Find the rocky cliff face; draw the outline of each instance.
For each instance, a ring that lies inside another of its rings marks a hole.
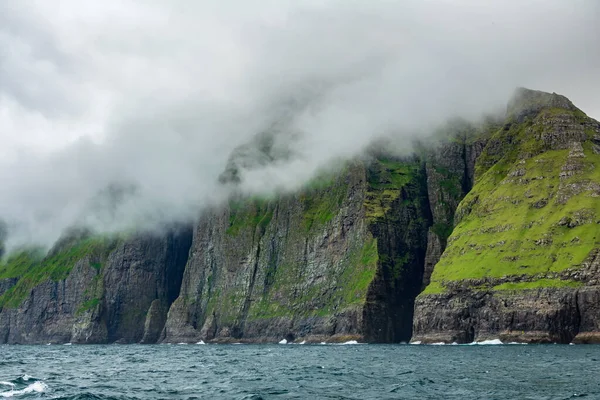
[[[502,340],[534,342],[589,342],[598,340],[598,252],[600,241],[598,236],[600,183],[598,172],[599,160],[600,124],[588,117],[561,95],[522,90],[509,106],[505,124],[493,133],[476,164],[474,186],[458,207],[455,217],[456,226],[448,242],[448,247],[435,268],[429,285],[416,302],[413,340],[427,342],[468,342],[498,337]]]
[[[232,204],[229,208],[208,214],[197,225],[180,295],[170,310],[162,340],[173,342],[206,340],[225,341],[331,340],[401,341],[410,339],[413,300],[419,290],[409,283],[421,280],[427,228],[430,222],[423,166],[418,161],[378,160],[369,165],[354,163],[332,181],[319,183],[301,193],[280,198]]]
[[[23,253],[7,261],[0,277],[0,343],[91,343],[156,341],[162,329],[168,308],[177,295],[191,240],[191,231],[183,229],[163,237],[147,236],[129,239],[80,238],[71,243],[61,244],[61,248],[54,248],[45,258],[34,252]]]
[[[193,226],[172,228],[163,233],[110,238],[91,236],[86,232],[71,232],[46,255],[35,249],[9,255],[0,265],[0,343],[89,343],[224,342],[333,341],[401,342],[410,340],[428,342],[468,342],[493,338],[511,341],[550,342],[597,342],[600,338],[600,246],[596,234],[599,218],[600,176],[596,169],[600,155],[600,126],[560,95],[521,90],[509,105],[505,121],[489,121],[478,127],[456,120],[443,129],[436,142],[419,146],[414,157],[396,158],[382,154],[349,163],[338,173],[319,177],[299,192],[267,198],[232,198],[228,204],[205,212]],[[258,137],[252,151],[242,149],[220,178],[222,184],[235,186],[241,178],[239,167],[250,168],[291,155],[267,134]]]
[[[382,342],[408,341],[411,335],[414,300],[419,291],[427,245],[427,232],[433,222],[429,205],[425,164],[417,158],[395,159],[382,157],[370,161],[349,163],[338,175],[318,179],[301,192],[269,199],[234,199],[228,206],[205,213],[191,232],[178,231],[165,236],[99,241],[95,238],[80,238],[58,244],[45,258],[25,253],[6,262],[1,276],[1,342],[16,343],[66,342],[98,343],[117,342],[271,341],[287,340],[360,340]]]

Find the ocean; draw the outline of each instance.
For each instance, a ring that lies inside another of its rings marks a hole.
[[[577,398],[600,399],[600,345],[399,345],[299,345],[295,344],[263,345],[58,345],[36,346],[0,345],[0,398],[29,399],[255,399],[566,399]]]

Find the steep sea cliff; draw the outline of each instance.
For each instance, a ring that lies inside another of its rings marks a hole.
[[[600,126],[562,96],[521,89],[509,105],[505,120],[476,125],[455,122],[433,143],[417,145],[414,155],[399,157],[380,152],[346,164],[339,172],[316,179],[297,193],[260,198],[232,197],[227,205],[205,211],[192,226],[173,226],[167,233],[102,237],[81,231],[71,232],[47,253],[31,250],[9,254],[0,266],[0,343],[71,343],[242,342],[306,341],[427,342],[468,342],[498,337],[512,341],[555,342],[594,342],[600,340],[599,241],[596,237],[600,215],[600,176],[597,171],[600,149]]]

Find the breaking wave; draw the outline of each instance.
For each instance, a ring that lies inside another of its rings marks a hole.
[[[4,381],[0,382],[0,397],[5,398],[12,398],[34,393],[43,393],[48,390],[48,386],[42,381],[34,378],[28,375],[24,375],[16,379],[9,381]]]
[[[504,343],[499,339],[489,339],[491,340],[486,340],[474,342],[470,343],[470,345],[501,345]]]

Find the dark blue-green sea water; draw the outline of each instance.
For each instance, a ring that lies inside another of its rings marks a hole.
[[[528,345],[448,346],[400,345],[194,345],[14,346],[2,345],[0,349],[0,398],[39,399],[564,399],[577,398],[600,399],[600,346]]]

